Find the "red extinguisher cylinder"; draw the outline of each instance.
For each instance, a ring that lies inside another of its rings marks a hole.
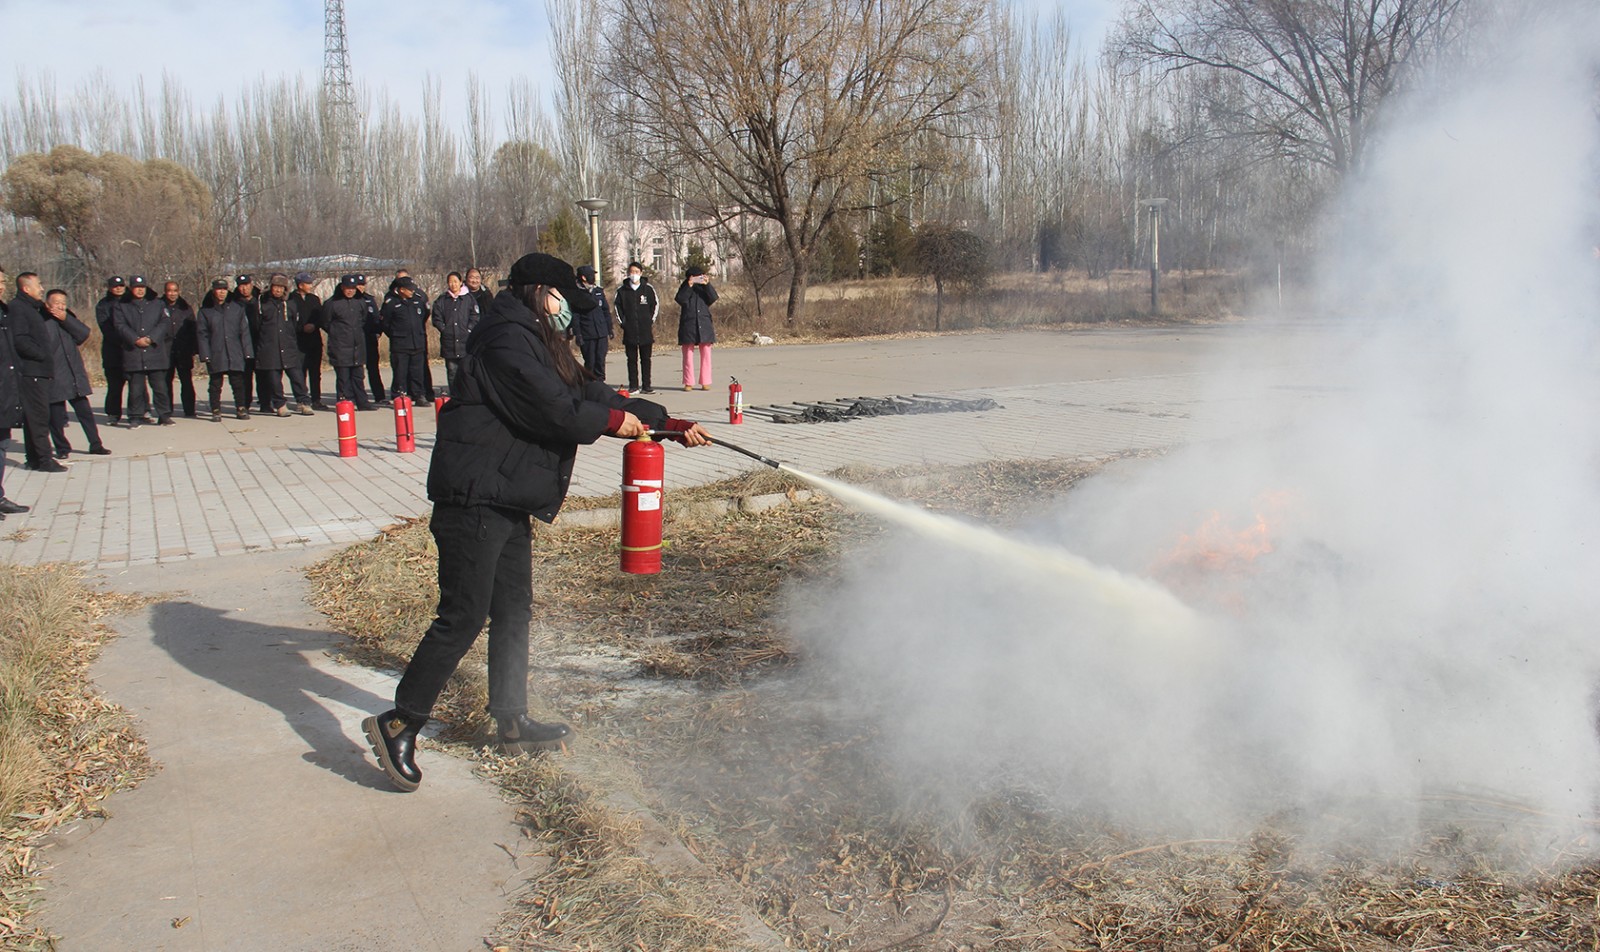
[[[449,396],[445,395],[437,395],[434,400],[434,410],[437,415],[449,401]]]
[[[744,416],[743,411],[743,388],[736,378],[732,378],[729,390],[729,424],[734,425],[742,424]]]
[[[633,574],[657,574],[661,570],[664,448],[645,436],[627,443],[623,451],[621,570]]]
[[[343,457],[354,457],[358,455],[358,448],[356,440],[355,405],[350,400],[341,400],[336,405],[336,412],[338,443],[338,456]]]
[[[393,397],[393,406],[395,417],[397,448],[399,453],[410,453],[415,451],[413,401],[407,396],[401,395]]]

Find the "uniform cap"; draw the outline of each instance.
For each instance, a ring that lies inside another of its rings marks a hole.
[[[126,282],[122,276],[112,276],[107,281],[107,287],[110,288],[126,286]]]
[[[132,287],[148,287],[145,277],[141,275],[134,275],[129,280],[128,284]]]
[[[304,271],[300,271],[294,277],[295,284],[310,284],[316,282],[314,277],[311,273]]]
[[[228,286],[228,282],[224,279],[216,279],[212,281],[210,286],[212,290],[227,290]]]
[[[253,284],[252,276],[248,274],[239,274],[235,280],[237,285]]]

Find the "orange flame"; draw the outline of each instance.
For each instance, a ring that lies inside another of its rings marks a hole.
[[[1192,533],[1182,534],[1172,548],[1157,560],[1152,572],[1161,577],[1235,575],[1244,574],[1258,558],[1274,551],[1273,528],[1292,497],[1287,490],[1264,494],[1256,502],[1253,524],[1236,529],[1219,510],[1209,513]]]

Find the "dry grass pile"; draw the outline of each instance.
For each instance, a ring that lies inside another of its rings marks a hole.
[[[57,565],[26,567],[0,563],[0,604],[7,607],[0,621],[0,949],[52,948],[50,937],[25,921],[36,888],[36,851],[41,837],[62,823],[100,812],[102,800],[112,791],[130,786],[147,774],[149,763],[143,741],[135,734],[125,713],[92,691],[87,672],[109,634],[96,620],[135,605],[136,600],[87,590],[74,568]]]

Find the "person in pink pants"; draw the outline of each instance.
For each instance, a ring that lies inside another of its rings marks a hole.
[[[715,337],[710,306],[717,300],[717,294],[703,268],[696,265],[687,268],[686,276],[675,297],[680,309],[678,340],[683,356],[683,390],[694,389],[696,377],[694,364],[697,353],[699,360],[699,390],[709,390],[712,378],[712,347]]]

